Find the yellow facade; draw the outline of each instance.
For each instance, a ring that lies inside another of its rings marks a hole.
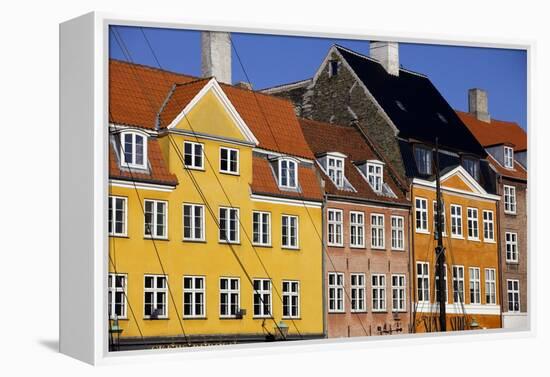
[[[500,313],[500,298],[498,248],[497,205],[498,197],[488,194],[481,188],[472,184],[472,180],[461,167],[442,178],[441,188],[444,207],[445,226],[443,241],[446,256],[447,290],[447,330],[472,329],[471,322],[477,322],[480,328],[501,328]],[[435,252],[437,241],[434,236],[434,203],[436,199],[435,182],[430,182],[417,180],[412,186],[412,198],[414,207],[414,220],[412,226],[414,249],[414,268],[415,315],[416,332],[425,332],[438,331],[438,305],[436,305],[435,290],[436,257]],[[419,279],[418,262],[429,264],[429,303],[423,302],[418,291]],[[453,297],[453,266],[463,266],[463,305]],[[427,199],[428,218],[427,231],[417,229],[416,221],[419,216],[416,199]],[[451,205],[461,206],[462,235],[452,233]],[[472,302],[470,289],[476,283],[470,284],[470,267],[479,269],[479,303]],[[477,219],[478,237],[469,237],[468,208],[477,209]],[[494,302],[487,302],[486,269],[494,270]],[[484,235],[484,211],[492,211],[492,240],[490,234]]]
[[[275,333],[275,323],[284,322],[290,335],[323,336],[322,277],[322,244],[315,231],[323,229],[321,205],[307,208],[298,200],[281,203],[252,199],[250,185],[253,179],[252,156],[254,147],[239,128],[224,106],[212,92],[208,92],[179,123],[166,134],[158,136],[162,152],[171,172],[176,175],[179,183],[175,189],[166,191],[127,187],[123,185],[110,185],[110,195],[128,198],[127,237],[110,237],[110,253],[117,272],[127,274],[128,309],[126,318],[118,321],[123,330],[121,338],[140,338],[139,329],[144,337],[177,337],[183,335],[182,326],[187,336],[209,336],[238,341],[240,336],[264,336],[268,333]],[[144,319],[144,274],[162,274],[161,261],[171,290],[168,296],[168,319]],[[167,239],[150,240],[144,236],[144,216],[142,207],[145,199],[165,200],[168,204]],[[198,319],[183,318],[183,276],[205,276],[205,317]],[[242,319],[220,319],[220,277],[240,277],[240,307],[247,312]],[[183,241],[183,207],[184,203],[209,204],[216,220],[205,207],[205,241]],[[238,208],[241,222],[239,243],[232,245],[237,258],[228,245],[219,241],[218,210],[220,206]],[[253,318],[253,287],[246,274],[252,279],[270,277],[272,281],[272,319]],[[252,213],[255,209],[271,213],[271,247],[251,246],[252,234]],[[289,319],[282,317],[282,280],[299,280],[299,318]],[[299,250],[284,249],[281,244],[281,217],[284,213],[299,217]],[[184,141],[203,143],[205,158],[203,170],[185,170],[181,163]],[[239,175],[232,175],[219,172],[221,145],[239,150]],[[195,178],[206,199],[202,198],[187,172]],[[200,137],[192,136],[189,123]],[[111,262],[110,272],[116,271]]]

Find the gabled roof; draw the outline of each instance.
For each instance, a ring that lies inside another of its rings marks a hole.
[[[519,163],[516,160],[513,165],[513,169],[504,168],[499,162],[489,154],[488,158],[487,158],[494,170],[499,174],[506,177],[523,180],[527,180],[527,170]]]
[[[439,144],[447,149],[475,154],[481,157],[485,155],[484,150],[440,93],[426,76],[403,69],[399,69],[399,76],[389,75],[379,62],[369,57],[337,45],[335,49],[342,57],[390,119],[397,129],[401,138],[419,140],[435,145],[435,138],[439,137]]]
[[[485,122],[478,119],[474,115],[460,111],[456,111],[459,117],[477,139],[482,146],[487,147],[502,144],[512,144],[516,152],[525,151],[527,148],[527,135],[524,129],[520,127],[517,123],[493,119],[488,122]]]
[[[394,203],[408,203],[404,194],[389,173],[388,163],[382,160],[386,165],[384,169],[384,181],[397,197],[380,194],[375,192],[355,165],[354,162],[370,160],[380,160],[379,156],[369,146],[363,136],[355,127],[337,125],[300,118],[300,123],[306,139],[315,155],[321,155],[327,152],[339,152],[346,156],[344,170],[344,175],[356,192],[340,188],[334,185],[331,179],[320,168],[319,170],[325,181],[325,192],[337,196]]]

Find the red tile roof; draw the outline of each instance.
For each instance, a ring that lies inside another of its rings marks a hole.
[[[486,147],[494,145],[510,143],[514,145],[514,150],[517,152],[527,150],[527,134],[517,123],[493,119],[488,122],[484,122],[478,119],[473,115],[459,111],[455,111],[464,124],[466,125],[482,146]]]
[[[488,155],[487,160],[496,171],[499,174],[507,177],[524,180],[527,180],[527,172],[519,163],[515,162],[513,169],[508,169],[504,167],[495,159],[490,155]]]
[[[337,125],[304,119],[299,120],[306,139],[314,153],[318,155],[329,152],[338,152],[347,155],[344,170],[345,177],[357,192],[350,191],[337,188],[329,177],[319,168],[320,173],[325,181],[325,190],[328,194],[395,203],[408,203],[406,196],[399,187],[396,180],[391,175],[388,168],[390,165],[375,153],[364,137],[355,127]],[[384,170],[384,180],[397,197],[392,197],[375,192],[353,163],[367,160],[380,160],[386,164]]]

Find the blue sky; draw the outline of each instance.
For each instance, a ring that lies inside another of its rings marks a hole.
[[[403,67],[427,75],[451,105],[456,109],[467,111],[467,89],[477,87],[487,90],[489,95],[489,111],[493,118],[516,122],[526,129],[527,119],[527,56],[525,51],[519,50],[460,47],[401,43],[400,48],[400,62]],[[368,55],[369,43],[361,41],[321,38],[289,37],[234,33],[232,39],[247,74],[254,88],[259,89],[312,77],[332,44],[337,43],[354,50]],[[168,29],[144,28],[145,32],[162,67],[173,71],[200,76],[200,32]],[[116,27],[134,62],[157,67],[156,62],[140,30],[133,27]],[[233,51],[233,81],[248,81]],[[110,57],[127,60],[111,32]]]

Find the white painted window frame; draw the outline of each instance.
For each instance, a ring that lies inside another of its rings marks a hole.
[[[384,183],[383,176],[383,171],[384,167],[383,164],[374,162],[367,162],[366,166],[367,180],[369,184],[374,191],[378,193],[382,192],[382,188]],[[371,167],[373,171],[371,174]]]
[[[110,195],[108,199],[109,200],[110,212],[111,219],[110,224],[108,224],[111,228],[109,235],[113,236],[126,237],[128,229],[128,198],[120,196]],[[116,232],[116,200],[123,200],[123,210],[124,214],[123,223],[123,232]]]
[[[298,176],[299,178],[298,169],[299,165],[297,161],[293,159],[287,158],[280,158],[278,161],[278,184],[280,188],[291,189],[298,189]],[[291,184],[290,173],[291,169],[290,168],[291,163],[294,167],[294,185]],[[286,162],[286,169],[287,173],[286,178],[286,183],[283,182],[283,163]]]
[[[520,294],[520,283],[518,279],[507,279],[507,296],[508,312],[520,312],[521,310],[520,299],[521,301]],[[513,300],[510,302],[510,295],[512,295]],[[510,288],[510,283],[512,283],[512,288]],[[517,288],[513,286],[517,284]],[[510,308],[512,303],[512,309]],[[516,299],[517,296],[517,301]]]
[[[168,239],[168,201],[163,200],[149,199],[144,199],[144,210],[146,211],[148,201],[153,204],[152,220],[151,224],[152,230],[150,235],[146,233],[147,226],[145,213],[144,216],[144,238],[153,239]],[[163,224],[164,234],[160,235],[157,234],[157,226],[158,204],[164,204],[165,211],[163,219]]]
[[[343,217],[343,210],[330,208],[327,211],[327,245],[330,246],[343,247],[343,226],[344,222]],[[337,219],[339,216],[339,220]]]
[[[429,232],[428,209],[427,205],[428,201],[426,198],[420,197],[415,197],[415,229],[417,233],[421,233],[428,234]],[[420,228],[418,225],[418,219],[420,219]],[[425,204],[422,206],[421,204]]]
[[[372,312],[386,312],[387,310],[386,274],[373,273],[371,276],[371,290]],[[376,291],[379,294],[375,294]],[[377,281],[375,285],[375,280]]]
[[[349,223],[350,229],[349,240],[350,248],[365,248],[365,213],[360,211],[349,211]]]
[[[489,305],[496,305],[496,268],[485,268],[485,303]],[[492,298],[489,300],[486,298],[488,297]]]
[[[165,298],[165,307],[166,309],[164,314],[157,317],[160,319],[168,319],[169,302],[168,297],[169,292],[168,287],[169,282],[168,280],[168,276],[166,275],[144,274],[144,291],[143,298],[144,302],[143,309],[144,319],[150,319],[151,317],[145,314],[146,301],[145,299],[146,293],[153,293],[153,310],[156,309],[157,295],[163,293]],[[146,288],[145,282],[148,277],[153,278],[153,288]],[[166,284],[164,288],[158,288],[158,280],[164,277]]]
[[[218,219],[220,227],[218,230],[218,239],[219,243],[230,244],[240,244],[240,209],[235,207],[220,206],[218,212]],[[229,238],[231,231],[230,224],[231,226],[231,214],[236,212],[235,225],[235,233],[236,239],[231,239]],[[221,237],[222,233],[221,227],[223,222],[226,238],[225,239]],[[222,211],[226,211],[226,215],[224,220],[222,220]]]
[[[391,274],[392,294],[392,312],[407,312],[406,287],[406,274]],[[394,284],[396,277],[398,284]],[[394,304],[397,299],[397,306]]]
[[[286,249],[297,250],[300,248],[299,235],[299,218],[297,215],[281,214],[281,242],[282,248]],[[291,226],[292,221],[290,220],[295,220],[295,244],[294,246],[291,241],[292,239],[291,234],[292,224]],[[285,243],[283,233],[284,223],[285,223],[284,219],[287,218],[287,242]]]
[[[452,204],[450,205],[451,223],[451,238],[464,239],[463,232],[462,209],[462,205]]]
[[[128,306],[127,293],[128,277],[126,273],[109,273],[108,291],[111,296],[107,306],[109,306],[108,311],[110,311],[110,319],[114,319],[115,315],[114,313],[116,305],[116,293],[123,293],[122,314],[116,318],[121,319],[127,319],[127,312]],[[123,287],[116,287],[116,278],[123,278]]]
[[[452,265],[452,277],[453,303],[465,303],[464,290],[465,292],[465,285],[464,280],[465,276],[464,267],[463,265]],[[455,272],[459,272],[460,271],[462,272],[462,276],[458,276]],[[456,300],[455,295],[455,290],[457,296],[460,300]],[[456,289],[455,289],[455,282],[456,284]],[[460,285],[462,288],[460,291]]]
[[[391,215],[391,249],[394,250],[403,251],[405,248],[405,220],[404,216]],[[401,225],[398,224],[401,223]]]
[[[219,306],[219,318],[236,318],[236,313],[231,315],[231,308],[234,304],[233,302],[232,295],[237,294],[237,311],[240,310],[240,289],[241,285],[239,277],[234,277],[224,276],[219,278],[219,289],[220,293]],[[222,303],[221,296],[226,294],[227,300],[227,306],[229,314],[222,314]],[[231,289],[231,281],[237,281],[238,289]],[[227,281],[227,288],[223,289],[222,284],[223,279]]]
[[[505,232],[505,241],[506,263],[519,263],[519,253],[518,232]],[[510,258],[509,256],[510,253]]]
[[[120,133],[120,159],[122,168],[137,169],[147,169],[148,155],[148,136],[146,133],[134,130],[125,130]],[[137,137],[141,137],[143,141],[143,154],[142,158],[143,160],[142,164],[136,163],[136,141]],[[127,135],[131,135],[132,139],[131,142],[132,146],[132,150],[131,161],[126,161],[125,146],[125,139]]]
[[[350,311],[353,313],[359,313],[367,311],[366,302],[366,277],[365,273],[350,273]],[[361,297],[360,293],[362,293],[362,299]],[[355,283],[353,282],[355,277]],[[356,307],[354,309],[354,303]],[[362,279],[362,283],[360,282]]]
[[[297,280],[282,280],[282,318],[288,319],[293,318],[291,319],[296,319],[300,318],[300,312],[301,314],[300,305],[300,282]],[[296,314],[292,315],[292,299],[294,296],[296,299]],[[289,305],[288,309],[290,314],[284,315],[285,308],[284,300],[286,296]],[[293,284],[296,284],[296,292],[292,288]],[[285,282],[287,286],[291,290],[285,290]]]
[[[344,273],[340,272],[329,272],[327,281],[328,281],[327,297],[328,311],[330,313],[345,313],[345,291]],[[334,292],[334,300],[333,298],[334,306],[333,310],[330,307],[331,301],[330,294],[332,292]],[[331,285],[331,277],[333,277],[334,282]],[[340,298],[337,296],[340,292]]]
[[[495,237],[494,216],[494,212],[491,210],[483,210],[483,234],[484,242],[490,242],[494,243],[495,241]]]
[[[507,214],[511,214],[515,215],[517,212],[517,207],[516,186],[505,185],[503,186],[504,194],[504,212]]]
[[[377,213],[372,213],[370,217],[371,217],[371,249],[385,249],[385,215]],[[379,244],[380,238],[381,240],[381,244]],[[378,219],[375,222],[374,219]],[[380,222],[381,219],[381,224]]]
[[[184,319],[201,318],[206,318],[206,277],[198,275],[184,275],[182,280],[182,284],[183,296],[182,294],[183,306],[182,315]],[[197,295],[202,295],[202,314],[196,314],[196,303]],[[191,314],[185,314],[185,310],[186,304],[190,304],[191,308]],[[191,280],[191,288],[185,288],[185,282],[186,278]],[[191,296],[191,302],[187,303],[185,299],[185,294],[190,292]],[[202,281],[202,288],[197,288],[196,283],[197,279]]]
[[[203,143],[188,141],[183,141],[183,154],[184,166],[186,169],[197,170],[205,170],[204,165],[205,156],[204,149],[204,145]],[[187,165],[185,162],[187,154],[185,150],[186,145],[190,145],[192,146],[190,155],[192,163]],[[200,156],[201,158],[201,166],[195,164],[195,160],[197,156],[196,151],[196,147],[197,145],[201,147],[201,152]]]
[[[344,170],[345,172],[344,166],[345,162],[344,158],[335,156],[327,155],[326,159],[327,159],[326,163],[327,169],[327,174],[331,180],[332,180],[336,187],[340,189],[344,187]],[[333,166],[331,166],[331,162],[335,162]],[[341,166],[337,166],[339,162]],[[337,174],[340,173],[340,175]]]
[[[205,241],[206,237],[205,233],[205,206],[201,204],[187,203],[183,203],[182,208],[182,239],[185,241]],[[190,237],[185,237],[185,208],[190,206],[191,212]],[[195,237],[196,225],[194,220],[195,216],[195,208],[201,208],[200,225],[200,231],[201,237]]]
[[[272,245],[271,230],[271,213],[266,211],[253,211],[252,216],[252,238],[254,246],[266,246],[268,247]],[[264,215],[267,215],[267,242],[262,241],[264,236],[266,235],[263,230],[264,220]],[[258,232],[255,231],[255,224],[258,224]],[[257,214],[259,221],[254,221]],[[257,233],[258,235],[258,240],[255,239]]]
[[[219,160],[219,172],[224,174],[235,175],[240,175],[240,151],[239,149],[222,146],[221,145],[219,152],[220,159]],[[234,171],[230,169],[231,167],[231,152],[236,152],[236,170]],[[223,170],[222,166],[223,156],[223,151],[227,151],[227,165],[228,169]]]
[[[479,212],[477,208],[473,207],[467,207],[467,224],[468,230],[467,234],[468,240],[478,241],[480,240],[479,233]]]
[[[469,267],[469,290],[470,304],[481,304],[481,271],[479,267]],[[473,293],[474,300],[472,300],[472,295]]]
[[[514,152],[513,148],[508,146],[504,146],[504,167],[508,169],[513,169],[514,167]]]
[[[253,281],[253,300],[252,304],[253,308],[253,318],[269,318],[273,316],[272,295],[272,283],[271,279],[265,278],[254,278]],[[258,294],[261,298],[259,302],[260,304],[260,314],[255,314],[254,296]],[[265,313],[265,309],[266,295],[268,295],[269,307],[268,313]],[[269,289],[264,289],[263,286],[265,281],[269,281]],[[259,281],[260,289],[255,289],[254,284]]]
[[[415,273],[417,281],[417,287],[416,291],[417,301],[420,303],[430,303],[430,269],[429,262],[421,261],[416,261],[416,268]],[[421,269],[421,275],[419,275],[419,266],[421,266],[420,271]]]

